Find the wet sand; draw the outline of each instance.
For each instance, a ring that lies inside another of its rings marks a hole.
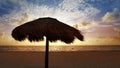
[[[69,52],[50,52],[49,59],[49,68],[120,68],[120,51],[73,51]],[[44,68],[44,52],[38,52],[22,51],[1,51],[0,54],[0,68]]]

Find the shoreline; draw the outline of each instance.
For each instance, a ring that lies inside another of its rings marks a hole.
[[[49,68],[120,68],[120,51],[78,51],[74,52],[70,51],[71,52],[50,52],[49,55]],[[44,57],[45,53],[43,52],[38,52],[22,51],[7,51],[1,52],[0,50],[0,68],[44,68]]]

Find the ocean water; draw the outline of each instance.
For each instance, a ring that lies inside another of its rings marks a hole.
[[[97,46],[51,46],[49,47],[49,51],[55,51],[53,52],[62,51],[120,51],[120,46],[118,45],[119,46],[112,45],[114,46],[106,46],[101,45]],[[45,51],[45,46],[0,46],[0,51]]]

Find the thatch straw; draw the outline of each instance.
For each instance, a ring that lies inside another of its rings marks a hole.
[[[83,38],[84,40],[82,33],[81,35],[80,31],[70,26],[68,26],[68,25],[61,22],[56,19],[47,17],[48,18],[40,18],[36,20],[28,22],[15,28],[12,32],[12,37],[16,39],[17,40],[22,41],[26,39],[27,37],[28,39],[28,40],[32,42],[33,41],[40,41],[44,39],[43,37],[45,36],[47,37],[49,41],[53,42],[54,41],[60,40],[66,43],[71,43],[73,42],[75,37],[82,41],[83,41]]]

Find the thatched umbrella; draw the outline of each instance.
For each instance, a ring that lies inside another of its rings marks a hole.
[[[83,41],[83,35],[81,35],[80,31],[76,29],[61,22],[56,19],[48,17],[44,18],[40,18],[33,21],[28,22],[17,27],[12,31],[12,36],[15,40],[22,41],[26,39],[27,37],[30,42],[35,41],[40,41],[45,39],[42,37],[46,36],[46,47],[45,62],[45,68],[48,68],[48,64],[49,48],[49,41],[52,42],[59,40],[60,40],[66,43],[72,43],[74,41],[75,37],[82,41]]]

